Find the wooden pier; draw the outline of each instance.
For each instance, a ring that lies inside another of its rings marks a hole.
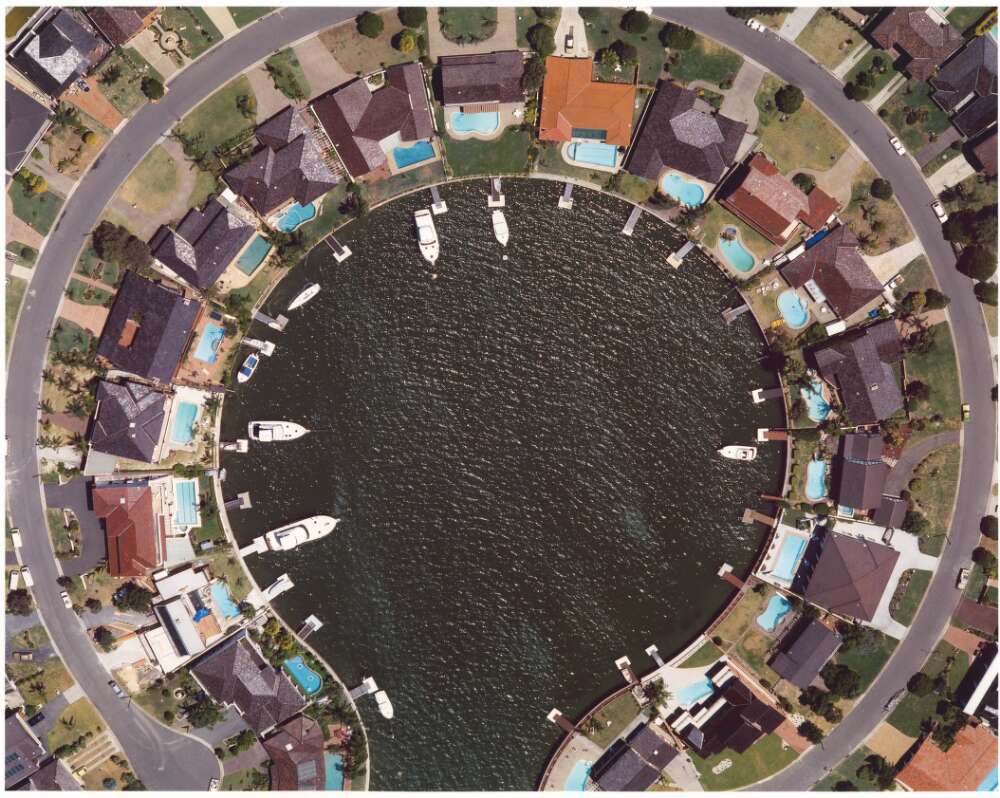
[[[557,708],[553,708],[547,716],[548,720],[558,726],[568,735],[573,735],[577,733],[575,725],[564,716]]]
[[[751,393],[752,400],[756,404],[760,404],[767,400],[783,399],[783,390],[779,387],[773,387],[775,388],[761,389],[763,388],[754,389]]]
[[[727,324],[730,324],[737,318],[750,310],[749,305],[745,303],[737,307],[727,309],[722,312],[722,317]]]
[[[718,570],[717,574],[720,578],[732,585],[738,590],[742,590],[744,586],[744,581],[736,577],[730,564],[726,563]]]
[[[264,314],[262,311],[258,310],[253,313],[254,319],[265,324],[271,328],[280,331],[284,330],[288,322],[287,317],[279,314],[276,319]]]
[[[766,428],[757,428],[757,442],[777,441],[778,442],[787,440],[789,436],[788,432],[784,430],[774,430]]]
[[[746,508],[741,519],[743,524],[748,524],[759,523],[769,528],[774,525],[775,519],[768,516],[758,511]]]
[[[632,211],[624,227],[621,232],[625,235],[631,237],[635,227],[642,213],[642,208],[639,206],[635,206]]]
[[[692,241],[687,241],[680,249],[668,256],[667,261],[672,267],[677,268],[681,266],[684,259],[690,251],[694,249],[695,245]]]
[[[505,197],[502,192],[501,181],[499,177],[491,178],[491,189],[488,198],[488,208],[501,208],[505,207]]]
[[[333,253],[335,260],[339,263],[341,263],[351,256],[352,252],[349,248],[343,245],[331,234],[324,239],[324,241],[329,247]]]
[[[431,210],[433,215],[441,215],[447,212],[448,209],[446,203],[441,198],[437,187],[433,185],[430,189],[432,200]]]
[[[558,207],[561,209],[572,209],[573,205],[572,193],[573,189],[573,183],[566,183],[564,190],[558,201]]]

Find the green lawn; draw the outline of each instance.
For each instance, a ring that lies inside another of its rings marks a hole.
[[[538,156],[535,163],[535,171],[571,177],[597,184],[602,185],[611,177],[608,173],[595,170],[590,170],[574,166],[566,162],[561,155],[562,144],[555,142],[542,142],[537,142],[538,150]]]
[[[275,87],[279,91],[291,100],[298,100],[307,98],[311,92],[310,86],[302,68],[292,48],[287,48],[272,56],[265,62]]]
[[[226,791],[267,791],[263,784],[269,784],[269,777],[265,769],[253,767],[234,772],[224,776],[221,783],[221,790]]]
[[[555,30],[558,24],[561,14],[561,10],[557,9],[558,13],[555,19],[551,20],[544,20],[538,16],[534,8],[530,7],[517,7],[515,11],[516,19],[516,38],[518,47],[527,49],[529,46],[526,36],[528,30],[536,24],[540,22],[544,22],[549,25]]]
[[[821,792],[832,792],[836,784],[847,781],[853,784],[856,789],[867,791],[877,791],[877,785],[873,782],[857,776],[857,771],[868,757],[874,753],[863,744],[838,765],[821,780],[812,787],[812,791]]]
[[[946,164],[961,154],[961,149],[949,146],[941,153],[921,167],[921,171],[925,177],[931,176]]]
[[[9,351],[13,338],[16,321],[27,286],[27,281],[13,276],[8,276],[6,280],[5,295],[5,325],[7,349]]]
[[[40,662],[6,662],[6,672],[18,687],[26,703],[42,706],[73,685],[74,681],[58,657],[51,657]]]
[[[630,691],[626,691],[614,699],[597,713],[594,718],[598,727],[597,731],[588,732],[587,736],[602,748],[607,747],[617,738],[625,727],[640,714],[640,708]]]
[[[219,180],[212,173],[195,167],[196,171],[195,178],[195,183],[187,202],[188,207],[203,207],[206,201],[212,196],[219,192]],[[185,168],[192,168],[192,164],[185,164]]]
[[[17,33],[27,22],[30,18],[39,7],[17,6],[10,9],[5,16],[5,34],[8,39],[13,38]]]
[[[15,649],[25,649],[36,650],[50,641],[44,626],[36,625],[25,630],[13,636],[10,641],[11,647]]]
[[[124,202],[134,206],[140,211],[150,216],[157,216],[172,204],[180,177],[179,170],[189,168],[189,163],[178,164],[163,146],[155,146],[131,173],[119,191],[119,196]]]
[[[129,116],[141,107],[147,100],[141,89],[142,79],[146,77],[154,78],[162,83],[164,77],[156,70],[133,48],[114,49],[101,64],[98,86],[101,92],[122,115]],[[112,82],[108,82],[113,70],[118,70],[119,76]]]
[[[758,133],[763,150],[775,163],[781,172],[787,174],[802,168],[824,171],[829,169],[847,149],[848,141],[834,125],[808,101],[804,101],[798,111],[783,120],[774,103],[774,95],[785,83],[769,73],[764,78],[755,98],[755,103],[759,112]]]
[[[938,289],[938,285],[926,257],[922,255],[912,259],[900,272],[904,282],[893,291],[897,300],[901,299],[911,292],[920,291],[925,291],[930,288]]]
[[[865,252],[870,255],[882,254],[913,239],[913,232],[895,197],[886,201],[873,199],[870,195],[870,187],[872,182],[878,175],[869,163],[865,162],[854,176],[852,186],[852,198],[845,209],[841,211],[840,216],[843,223],[848,225],[859,237],[870,236],[871,242]],[[866,219],[864,213],[866,207],[875,209],[875,216]],[[882,225],[882,229],[876,233],[871,227],[876,218]]]
[[[621,29],[620,20],[627,9],[619,8],[600,8],[595,10],[596,15],[593,20],[585,21],[586,37],[592,54],[619,40],[634,46],[638,52],[639,66],[638,79],[640,83],[652,86],[656,84],[665,60],[665,51],[658,37],[660,25],[657,21],[651,19],[649,28],[645,34],[628,33]],[[575,31],[576,36],[580,35],[580,31]]]
[[[226,7],[236,25],[241,28],[253,22],[262,16],[275,9],[272,7]]]
[[[683,668],[704,667],[712,664],[722,655],[722,651],[711,641],[707,641],[679,666]]]
[[[88,351],[90,345],[91,335],[87,330],[66,319],[59,318],[52,336],[51,349],[58,352],[68,351],[74,348],[84,352]]]
[[[908,570],[902,575],[910,574],[910,578],[902,594],[898,598],[898,603],[895,608],[890,605],[890,614],[892,618],[906,626],[910,626],[929,584],[932,572],[923,570]]]
[[[714,249],[718,242],[720,234],[725,227],[734,226],[740,231],[740,237],[743,243],[759,261],[765,258],[776,249],[775,245],[747,225],[715,202],[711,202],[706,217],[702,223],[701,242],[710,249]]]
[[[80,698],[65,709],[59,716],[59,720],[48,734],[48,750],[53,751],[61,745],[72,743],[89,730],[96,735],[102,728],[101,717],[88,699]]]
[[[931,134],[939,135],[947,130],[950,124],[947,114],[936,105],[930,96],[932,89],[929,83],[911,79],[879,109],[879,114],[902,141],[911,154],[915,155],[931,141]]]
[[[395,175],[389,178],[378,181],[370,185],[368,194],[370,202],[373,205],[407,191],[413,188],[443,181],[445,177],[443,166],[439,160],[425,166]]]
[[[37,250],[30,246],[17,241],[8,241],[5,246],[6,251],[14,255],[14,262],[26,268],[33,268],[37,259],[38,254]]]
[[[522,130],[506,129],[500,138],[489,141],[474,139],[458,140],[445,136],[444,141],[447,160],[452,174],[457,177],[474,175],[525,174],[528,169],[528,151],[531,145],[531,134]]]
[[[105,305],[111,296],[110,292],[100,289],[78,280],[73,279],[70,282],[66,291],[67,297],[74,301],[82,304]]]
[[[733,790],[757,782],[782,769],[796,759],[797,755],[792,749],[782,749],[782,740],[776,733],[765,736],[741,755],[730,749],[725,749],[720,753],[707,758],[702,758],[692,751],[689,753],[699,773],[701,783],[706,791],[716,791]],[[717,775],[711,770],[725,759],[731,760],[732,766]]]
[[[897,640],[873,629],[866,629],[864,639],[849,648],[839,650],[834,658],[836,662],[847,666],[859,673],[861,679],[862,691],[866,690],[874,680],[890,657],[898,644]]]
[[[973,563],[970,573],[968,582],[963,592],[964,596],[977,603],[988,581],[988,575],[986,571],[976,563]]]
[[[162,686],[152,686],[139,692],[132,694],[132,699],[148,713],[159,721],[165,722],[163,713],[168,711],[174,713],[175,719],[180,713],[180,706],[184,699],[179,700],[174,698],[173,691],[177,689],[182,689],[188,692],[196,692],[199,688],[186,669],[182,669],[165,677]]]
[[[940,555],[945,543],[948,526],[954,503],[959,475],[960,461],[960,447],[956,444],[942,447],[934,451],[918,465],[914,472],[914,477],[920,481],[915,490],[911,489],[911,498],[924,513],[931,524],[930,532],[919,540],[920,551],[935,556]]]
[[[998,198],[998,187],[997,180],[985,180],[982,175],[976,174],[968,177],[955,186],[952,191],[945,195],[950,197],[945,204],[946,210],[950,213],[965,209],[975,211],[985,206],[997,204]]]
[[[117,265],[101,261],[92,247],[87,247],[82,252],[77,262],[75,272],[94,278],[109,286],[117,285],[120,270]]]
[[[701,80],[717,85],[724,80],[735,78],[743,62],[743,57],[707,38],[698,36],[693,46],[686,50],[671,51],[673,60],[669,68],[669,74],[678,81],[687,82]]]
[[[467,7],[446,6],[439,9],[439,24],[442,35],[450,41],[462,44],[469,44],[487,40],[495,34],[497,27],[497,9],[493,7],[481,7],[477,6]]]
[[[221,41],[222,37],[221,33],[201,7],[166,7],[162,13],[158,23],[161,28],[174,30],[181,36],[183,52],[190,58],[195,59],[211,46]]]
[[[916,408],[920,415],[928,417],[939,413],[944,419],[958,421],[961,416],[961,402],[957,363],[949,323],[943,322],[934,326],[934,342],[930,351],[924,354],[912,352],[906,354],[906,365],[907,377],[910,382],[917,380],[930,386],[930,396],[925,406],[921,405]]]
[[[831,71],[837,67],[847,55],[857,48],[865,40],[858,31],[832,14],[829,9],[821,8],[795,40],[795,44],[805,51],[816,61]]]
[[[74,549],[71,533],[65,526],[63,510],[55,508],[46,508],[46,518],[54,551],[57,557],[64,556],[72,556]]]
[[[63,198],[52,191],[46,191],[40,194],[27,193],[19,182],[12,180],[9,185],[8,195],[14,215],[44,236],[48,234],[63,203]]]
[[[988,7],[967,7],[957,6],[950,11],[947,16],[948,21],[958,30],[964,33],[982,18],[992,8]]]
[[[317,241],[329,234],[346,218],[339,210],[340,204],[344,201],[348,185],[346,181],[342,181],[323,197],[319,214],[309,225],[304,228],[304,233],[313,240]]]
[[[857,76],[863,72],[868,72],[873,80],[869,86],[869,97],[874,98],[898,73],[892,64],[893,58],[890,54],[874,47],[848,72],[844,79],[845,83],[856,82]],[[874,58],[881,58],[882,65],[878,70],[873,65]]]
[[[242,96],[254,96],[253,90],[246,76],[240,76],[231,81],[189,113],[176,128],[179,133],[193,141],[195,149],[204,154],[212,153],[216,148],[256,125],[256,120],[243,115],[237,104],[238,98]]]
[[[926,718],[934,716],[937,704],[942,696],[933,691],[927,695],[921,696],[908,692],[889,716],[888,722],[898,730],[911,737],[919,737],[921,732],[921,722]],[[962,651],[941,640],[923,666],[922,671],[935,679],[947,669],[947,686],[952,690],[956,688],[969,668],[968,656]]]
[[[238,603],[244,600],[250,591],[251,585],[245,574],[237,553],[230,546],[223,548],[217,547],[206,556],[206,562],[213,577],[220,578],[226,582],[234,600]]]
[[[192,539],[198,553],[199,551],[197,547],[200,542],[216,540],[225,537],[214,496],[211,478],[202,474],[199,478],[199,492],[202,504],[201,508],[202,526],[193,530]]]

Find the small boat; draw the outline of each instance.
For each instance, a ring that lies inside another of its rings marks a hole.
[[[497,240],[502,246],[506,246],[509,240],[509,229],[503,212],[495,209],[492,213],[492,221],[494,234]]]
[[[309,430],[301,425],[292,422],[282,421],[251,421],[248,426],[248,434],[250,439],[263,442],[274,442],[295,440],[307,434]]]
[[[394,715],[393,707],[387,694],[384,690],[380,690],[375,693],[375,699],[379,710],[383,717],[387,719],[392,719]]]
[[[415,212],[414,216],[417,228],[419,246],[422,257],[431,264],[435,263],[439,255],[439,245],[432,214],[428,209],[422,209]]]
[[[266,533],[264,537],[270,550],[275,551],[286,551],[291,550],[305,543],[318,540],[330,534],[339,522],[339,519],[324,515],[318,515],[274,529]]]
[[[746,461],[751,461],[755,459],[757,455],[757,451],[756,447],[748,446],[730,445],[719,448],[718,452],[722,457],[730,459]]]
[[[287,310],[291,311],[303,306],[316,296],[320,290],[320,285],[315,283],[307,283],[304,289],[297,295],[293,299],[289,304]]]
[[[260,358],[258,354],[254,353],[248,356],[238,371],[237,378],[240,383],[247,382],[253,375],[256,369],[259,364]]]
[[[275,350],[275,344],[270,341],[265,341],[260,339],[248,338],[243,338],[243,344],[253,348],[259,350],[262,355],[271,356]]]

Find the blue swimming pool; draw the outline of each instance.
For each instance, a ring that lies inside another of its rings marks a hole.
[[[792,605],[783,595],[773,595],[763,613],[756,618],[756,623],[763,629],[768,632],[773,632],[782,619],[791,611]]]
[[[715,692],[715,686],[709,678],[703,677],[697,681],[687,685],[677,691],[676,696],[679,705],[684,708],[689,707],[704,700],[710,696]]]
[[[321,676],[307,666],[301,656],[298,655],[284,661],[284,665],[293,678],[306,693],[307,695],[311,695],[317,692],[322,686],[322,680]]]
[[[174,488],[176,503],[174,521],[177,526],[188,527],[198,524],[198,498],[196,481],[192,479],[179,480],[174,479]]]
[[[197,360],[210,364],[216,361],[218,350],[225,336],[225,330],[220,326],[210,323],[205,326],[196,348],[194,356]]]
[[[808,464],[807,471],[807,483],[805,493],[806,497],[813,501],[818,501],[826,496],[826,490],[825,477],[827,465],[825,461],[821,460],[813,460]]]
[[[473,132],[483,134],[488,134],[496,131],[499,127],[499,112],[485,112],[471,113],[455,112],[451,118],[451,124],[454,131],[460,133],[468,133]]]
[[[667,194],[682,204],[691,207],[698,207],[704,202],[705,194],[703,188],[698,184],[685,180],[675,173],[671,172],[665,175],[660,182],[661,189]]]
[[[212,584],[210,589],[213,601],[225,619],[238,618],[241,614],[239,607],[233,600],[226,583],[221,581],[217,581]]]
[[[829,416],[830,410],[830,406],[827,401],[823,398],[822,389],[822,382],[819,380],[814,380],[811,385],[800,389],[801,398],[806,402],[808,419],[818,423],[824,421]]]
[[[726,261],[735,269],[740,272],[748,272],[752,270],[755,264],[755,260],[753,256],[742,244],[737,237],[730,239],[720,237],[719,243],[719,247]]]
[[[198,405],[190,402],[180,401],[171,431],[171,441],[176,444],[183,445],[190,445],[194,438],[194,426],[198,411]]]
[[[426,140],[421,140],[408,147],[398,146],[393,149],[393,157],[398,169],[403,169],[418,163],[429,160],[435,157],[434,149],[430,142]]]
[[[250,275],[254,273],[264,260],[272,248],[270,243],[258,234],[237,261],[237,268],[245,274]]]
[[[325,789],[329,791],[343,791],[345,778],[344,773],[343,759],[341,754],[328,751],[324,752],[325,772]]]
[[[573,160],[584,163],[606,167],[613,167],[617,165],[618,149],[616,145],[594,142],[574,142],[569,145],[568,154]]]
[[[564,789],[567,792],[582,792],[586,790],[587,783],[592,766],[592,762],[582,760],[576,762],[565,782]]]
[[[794,289],[788,289],[781,293],[777,299],[778,308],[788,327],[792,329],[800,329],[806,326],[809,320],[809,312],[799,294]]]
[[[787,535],[782,542],[775,565],[772,571],[772,575],[791,584],[794,577],[800,558],[807,545],[806,539],[797,535]]]
[[[977,788],[977,791],[996,791],[1000,785],[1000,778],[998,778],[998,767],[994,767],[990,773],[982,781]]]
[[[314,204],[310,203],[304,206],[296,202],[291,205],[283,214],[278,222],[278,228],[283,232],[289,233],[293,231],[301,225],[315,218],[316,214],[316,208]]]

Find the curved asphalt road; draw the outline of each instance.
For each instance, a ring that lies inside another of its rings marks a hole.
[[[960,366],[963,399],[971,405],[972,420],[964,426],[960,483],[948,542],[919,611],[907,636],[867,693],[821,745],[813,748],[787,769],[756,787],[765,790],[805,790],[822,778],[865,740],[886,714],[886,705],[920,667],[940,638],[958,604],[960,593],[954,588],[958,569],[968,564],[979,537],[978,525],[990,499],[995,447],[994,406],[990,396],[994,380],[988,336],[978,302],[973,295],[972,282],[955,270],[955,257],[929,205],[935,200],[912,159],[897,155],[888,142],[888,130],[864,104],[846,100],[840,83],[795,46],[771,33],[762,34],[747,28],[742,21],[729,16],[723,9],[657,8],[655,14],[703,33],[758,62],[785,81],[793,83],[849,137],[885,179],[889,180],[927,255],[943,292],[952,298],[949,313]]]
[[[35,442],[41,371],[45,363],[49,332],[54,322],[63,293],[83,241],[96,224],[106,204],[151,147],[208,94],[271,53],[317,31],[356,16],[362,8],[285,8],[252,24],[199,58],[171,81],[166,95],[159,103],[146,105],[118,132],[77,187],[43,248],[17,327],[7,373],[8,507],[14,525],[23,529],[22,561],[32,569],[34,598],[55,645],[72,674],[105,719],[137,774],[150,790],[207,789],[210,778],[220,777],[220,766],[211,748],[190,737],[180,735],[151,720],[143,711],[115,697],[108,686],[109,675],[101,665],[78,617],[60,602],[56,565],[49,539],[39,483]]]

